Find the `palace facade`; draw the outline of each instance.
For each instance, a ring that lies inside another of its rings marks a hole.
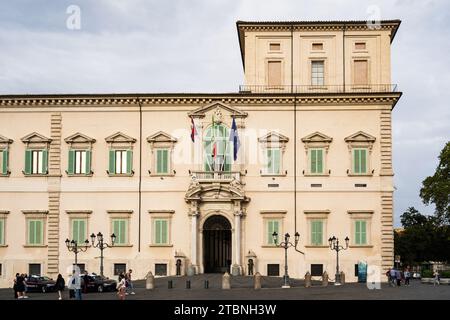
[[[74,240],[80,246],[94,234],[102,233],[106,242],[111,244],[111,234],[115,236],[114,245],[104,250],[104,275],[111,277],[126,269],[133,269],[136,278],[142,278],[150,271],[157,276],[228,271],[233,274],[247,274],[251,271],[275,276],[284,274],[284,250],[277,246],[289,232],[292,244],[299,233],[297,249],[288,249],[289,276],[299,278],[309,271],[316,277],[326,271],[334,279],[337,252],[330,250],[328,239],[334,235],[346,247],[344,238],[349,237],[348,248],[339,253],[339,266],[348,281],[357,281],[358,262],[376,267],[381,276],[393,263],[393,187],[391,114],[401,94],[391,82],[390,45],[400,24],[398,19],[372,25],[362,21],[316,22],[236,22],[246,83],[235,93],[201,94],[96,94],[62,95],[0,95],[0,286],[11,286],[15,272],[54,276],[60,273],[66,275],[74,262],[75,254],[67,249],[65,239]],[[81,268],[98,273],[100,269],[100,249],[89,246],[76,257]],[[273,236],[275,232],[279,235],[276,244]]]

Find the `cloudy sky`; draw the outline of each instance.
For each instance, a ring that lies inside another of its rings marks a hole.
[[[433,212],[433,207],[424,207],[418,195],[422,179],[433,173],[437,165],[437,156],[450,136],[450,22],[450,3],[445,0],[389,0],[385,1],[345,0],[278,0],[274,1],[262,0],[184,0],[171,1],[135,0],[18,0],[12,1],[0,0],[0,94],[51,93],[198,92],[235,92],[244,79],[235,26],[236,20],[366,20],[378,11],[383,19],[401,19],[402,23],[392,46],[392,64],[393,80],[404,94],[394,111],[393,124],[395,183],[395,224],[399,226],[399,216],[410,205],[425,213]],[[81,27],[78,31],[67,28],[67,7],[77,5],[81,10]]]

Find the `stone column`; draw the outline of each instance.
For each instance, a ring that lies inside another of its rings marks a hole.
[[[196,211],[191,213],[191,263],[193,270],[194,268],[194,273],[197,273],[197,263],[198,265],[197,258],[197,232],[198,228],[197,225],[198,215],[199,215],[198,211]]]
[[[235,243],[234,249],[235,255],[234,264],[232,268],[233,269],[232,271],[233,275],[239,275],[243,272],[241,272],[242,268],[241,259],[241,220],[242,212],[237,210],[234,214],[234,225],[235,229],[234,236],[234,245]]]

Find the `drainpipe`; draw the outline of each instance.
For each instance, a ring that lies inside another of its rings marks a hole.
[[[138,196],[138,252],[140,252],[141,248],[141,216],[142,184],[142,106],[140,101],[138,97],[136,99],[139,106],[139,175]]]

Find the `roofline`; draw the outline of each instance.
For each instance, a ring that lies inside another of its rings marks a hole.
[[[241,32],[241,27],[248,26],[267,26],[294,27],[309,26],[307,27],[316,26],[331,26],[340,27],[344,30],[348,26],[367,26],[368,21],[364,20],[333,21],[247,21],[237,20],[236,25],[241,55],[241,58],[244,70],[245,70],[245,49],[243,43],[244,36],[242,30]],[[401,23],[401,19],[394,19],[390,20],[379,20],[380,24],[386,26],[393,25],[391,35],[391,39],[391,44],[396,34]]]

